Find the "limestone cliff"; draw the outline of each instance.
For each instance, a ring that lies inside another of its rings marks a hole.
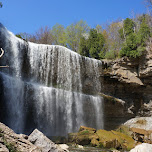
[[[104,86],[103,90],[105,101],[105,121],[107,118],[107,122],[112,117],[119,117],[117,118],[126,117],[134,117],[138,115],[139,116],[152,116],[152,51],[151,47],[150,47],[152,43],[149,43],[149,44],[144,53],[140,58],[136,59],[132,58],[133,59],[130,59],[126,57],[119,59],[113,61],[103,60],[103,78],[102,76]],[[120,102],[119,100],[123,101],[124,102]],[[109,98],[110,96],[110,100],[109,102]],[[124,118],[123,121],[125,121]]]

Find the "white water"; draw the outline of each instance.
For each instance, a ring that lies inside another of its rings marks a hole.
[[[5,70],[0,75],[3,79],[4,95],[4,99],[6,103],[7,111],[9,110],[8,114],[9,126],[18,132],[24,132],[24,130],[28,130],[26,126],[30,127],[32,123],[33,127],[37,127],[49,136],[56,135],[65,135],[69,132],[77,131],[81,124],[82,125],[98,128],[96,129],[103,128],[104,124],[103,119],[103,107],[102,98],[98,96],[87,95],[83,93],[91,92],[94,94],[100,92],[102,87],[101,85],[100,76],[101,62],[97,60],[83,57],[72,51],[64,47],[58,46],[40,45],[32,43],[28,43],[15,37],[12,33],[3,28],[0,27],[1,32],[0,36],[4,38],[2,47],[6,52],[8,59],[6,58],[4,62],[8,62],[10,66],[9,70]],[[8,77],[3,73],[7,73]]]

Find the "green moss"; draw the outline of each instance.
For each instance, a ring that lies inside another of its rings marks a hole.
[[[16,148],[14,144],[10,143],[9,143],[5,140],[4,139],[4,143],[7,148],[8,148],[9,152],[19,152]]]
[[[130,127],[124,126],[126,125],[122,125],[117,129],[114,131],[120,132],[127,135],[131,137],[131,133],[132,133],[129,128]]]
[[[112,148],[110,147],[117,148],[130,149],[134,147],[134,140],[129,136],[120,132],[112,131],[99,130],[98,129],[97,134],[99,137],[99,143],[103,145],[103,147],[108,148]]]
[[[7,142],[7,140],[6,140],[2,129],[0,127],[0,137],[2,137],[2,139],[4,143],[4,144],[7,148],[9,151],[10,152],[20,152],[14,147],[16,146],[12,143]]]
[[[79,135],[89,134],[89,131],[88,130],[84,130],[84,131],[79,132]]]

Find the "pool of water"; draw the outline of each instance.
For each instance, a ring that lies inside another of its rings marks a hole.
[[[85,147],[82,149],[83,148],[79,148],[71,146],[70,146],[68,150],[71,152],[112,152],[112,150],[100,148],[90,147]],[[120,149],[120,152],[129,152],[127,151],[121,151]]]

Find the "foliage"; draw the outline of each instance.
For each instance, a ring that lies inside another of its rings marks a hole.
[[[53,36],[53,44],[58,45],[66,46],[66,41],[67,37],[66,39],[66,33],[63,25],[57,24],[55,25],[54,25],[51,31],[51,32]]]
[[[147,41],[150,36],[150,29],[147,23],[146,22],[146,18],[144,17],[141,22],[140,28],[138,34],[138,43],[142,44],[141,45],[141,46],[145,46],[145,42]]]
[[[87,47],[87,40],[82,36],[80,39],[79,48],[78,53],[83,56],[89,57],[89,51]]]
[[[146,24],[146,20],[145,16],[141,16],[143,17],[140,17],[140,22],[141,20],[139,31],[135,31],[134,28],[135,28],[135,24],[132,20],[127,18],[124,22],[124,26],[125,38],[124,42],[122,46],[122,48],[119,55],[122,57],[123,56],[131,57],[136,58],[142,55],[142,52],[145,50],[146,42],[149,38],[150,36],[150,29],[147,23]]]
[[[125,56],[129,57],[133,57],[135,58],[141,56],[146,47],[146,43],[152,35],[152,16],[147,14],[143,14],[133,19],[127,17],[124,21],[122,20],[118,20],[106,26],[106,28],[102,28],[102,26],[98,24],[95,29],[91,29],[85,21],[81,20],[75,23],[71,24],[65,28],[62,24],[56,24],[51,28],[47,26],[41,28],[34,34],[20,33],[15,36],[32,42],[46,44],[61,45],[67,47],[72,50],[84,56],[99,59],[107,58],[108,59],[114,59]]]
[[[134,31],[135,24],[133,20],[129,18],[126,18],[124,21],[124,27],[123,27],[125,32],[125,36],[127,36],[133,33]]]
[[[103,36],[102,33],[97,33],[97,30],[95,29],[91,29],[89,35],[88,43],[87,44],[89,51],[90,56],[93,58],[99,59],[104,57],[103,56],[101,52],[103,51],[103,49],[105,41]]]
[[[77,52],[79,49],[78,50],[80,39],[83,33],[87,33],[89,31],[89,27],[85,21],[81,20],[79,22],[75,23],[73,23],[66,28],[66,32],[67,42],[68,45],[67,46],[74,51]]]
[[[114,50],[109,50],[111,51],[107,51],[105,55],[105,58],[108,59],[115,59],[115,55]]]

